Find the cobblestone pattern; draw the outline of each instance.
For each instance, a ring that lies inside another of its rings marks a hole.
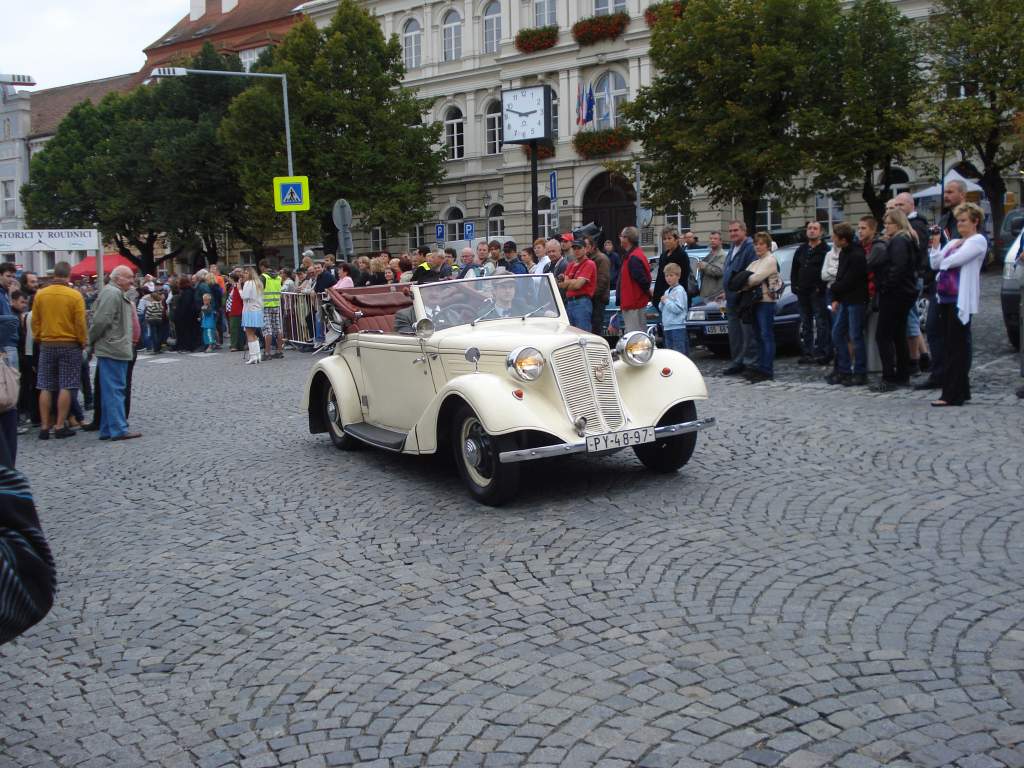
[[[701,436],[694,459],[677,477],[652,476],[630,455],[530,464],[520,501],[497,511],[470,502],[447,459],[398,458],[373,450],[337,453],[323,436],[310,436],[296,402],[310,359],[297,355],[253,369],[226,355],[167,356],[138,363],[134,426],[145,438],[113,446],[83,434],[67,441],[24,441],[22,466],[32,480],[60,570],[61,592],[45,623],[0,651],[0,766],[420,766],[840,766],[1024,766],[1024,564],[1023,407],[994,388],[978,387],[975,403],[963,409],[930,409],[926,394],[875,395],[814,384],[757,386],[712,377],[710,402],[699,411],[719,417],[719,427]]]

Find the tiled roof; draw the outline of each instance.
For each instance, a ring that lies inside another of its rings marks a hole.
[[[165,46],[174,45],[219,34],[225,32],[260,24],[291,16],[295,7],[300,4],[301,0],[240,0],[238,5],[226,14],[221,13],[221,0],[208,0],[207,5],[208,10],[203,16],[192,22],[188,14],[166,33],[143,51],[149,53]]]
[[[31,97],[31,125],[29,138],[37,138],[54,134],[59,124],[73,107],[86,100],[97,103],[110,92],[127,92],[142,82],[144,75],[137,72],[119,76],[32,92]]]

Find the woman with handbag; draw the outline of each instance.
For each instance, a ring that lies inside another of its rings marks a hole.
[[[772,242],[770,235],[765,232],[757,232],[754,237],[754,249],[757,257],[747,268],[751,272],[745,287],[753,292],[753,329],[758,351],[758,365],[747,369],[743,375],[752,383],[774,379],[774,359],[775,355],[774,322],[776,303],[781,292],[782,284],[777,261],[771,250]]]
[[[906,332],[909,312],[917,297],[916,267],[918,250],[918,234],[911,226],[905,214],[897,207],[886,212],[883,223],[887,246],[876,254],[873,248],[867,266],[875,272],[878,300],[878,322],[875,337],[882,365],[882,380],[870,390],[877,392],[887,392],[910,385],[910,358]]]
[[[972,203],[962,203],[953,210],[960,238],[952,240],[940,251],[938,234],[931,235],[930,260],[932,269],[937,270],[936,287],[940,324],[943,329],[946,361],[940,399],[930,403],[935,407],[960,406],[970,399],[968,338],[971,316],[978,312],[980,295],[980,273],[988,248],[987,239],[978,232],[983,220],[983,209]]]

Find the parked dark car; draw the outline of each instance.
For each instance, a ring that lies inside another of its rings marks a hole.
[[[1024,227],[1024,208],[1016,208],[1006,213],[999,232],[995,234],[994,243],[994,250],[997,259],[1000,254],[1004,254],[1006,251],[1018,237]]]
[[[1013,347],[1019,349],[1021,344],[1020,329],[1020,289],[1016,270],[1024,267],[1016,267],[1016,258],[1021,249],[1022,234],[1018,232],[1017,236],[1012,240],[1005,253],[1003,264],[1003,273],[1001,287],[1001,301],[1002,313],[1008,338]]]
[[[691,350],[700,345],[720,357],[729,357],[728,325],[725,313],[724,296],[721,302],[713,302],[692,306],[687,315],[687,328]],[[777,248],[775,254],[784,283],[783,295],[777,303],[774,324],[775,339],[778,347],[799,347],[799,310],[797,298],[790,289],[790,280],[793,258],[799,245],[793,244]]]

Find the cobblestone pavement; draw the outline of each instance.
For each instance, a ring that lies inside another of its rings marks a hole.
[[[0,651],[0,766],[45,766],[609,766],[1018,766],[1024,765],[1024,498],[1021,446],[1024,407],[992,372],[1013,366],[1004,342],[979,339],[974,403],[963,409],[931,409],[926,393],[873,394],[786,379],[756,387],[711,375],[711,399],[699,412],[719,417],[719,427],[701,436],[693,461],[675,477],[652,476],[630,454],[530,465],[521,499],[497,511],[470,502],[447,459],[398,458],[371,450],[339,454],[323,436],[309,436],[297,402],[308,356],[244,368],[235,355],[164,356],[139,361],[132,426],[146,433],[142,440],[110,445],[84,433],[66,441],[23,441],[21,465],[31,478],[61,573],[57,605],[43,624]]]

